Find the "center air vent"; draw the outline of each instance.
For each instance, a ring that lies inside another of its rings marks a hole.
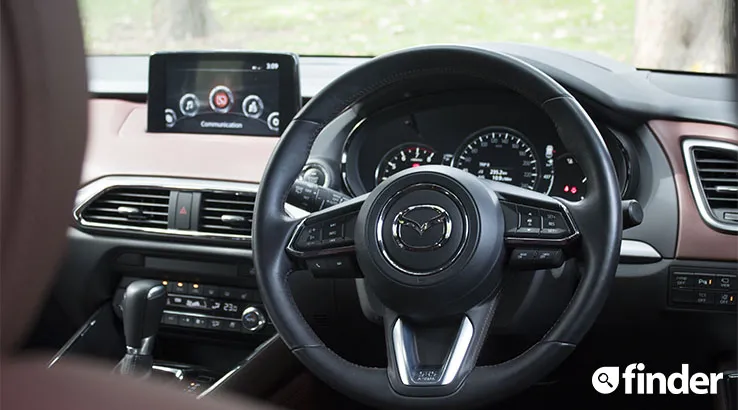
[[[168,214],[170,191],[165,189],[124,187],[109,189],[94,200],[82,211],[81,218],[88,223],[117,227],[156,228],[166,229],[168,224]]]
[[[210,233],[251,236],[252,222],[255,198],[255,193],[217,192],[203,192],[201,201],[198,231]]]
[[[692,190],[702,217],[711,225],[719,229],[738,232],[738,146],[732,144],[709,141],[689,140],[684,143],[685,156]]]

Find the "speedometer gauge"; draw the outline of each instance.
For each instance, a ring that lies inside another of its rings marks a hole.
[[[512,129],[499,127],[493,127],[484,129],[473,134],[464,142],[455,155],[452,165],[458,168],[482,178],[498,181],[541,192],[546,193],[550,190],[553,177],[553,166],[540,163],[534,146],[520,133]]]
[[[441,159],[432,148],[422,144],[409,143],[398,146],[386,153],[375,171],[375,179],[378,184],[395,174],[405,169],[425,165],[441,163]]]

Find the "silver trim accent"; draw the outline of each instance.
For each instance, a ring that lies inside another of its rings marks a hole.
[[[683,141],[682,146],[682,150],[686,166],[691,191],[700,215],[706,224],[718,230],[734,233],[738,233],[738,224],[728,224],[716,219],[710,208],[700,181],[694,157],[693,150],[696,148],[700,148],[731,151],[738,152],[738,145],[730,143],[699,139],[688,139]]]
[[[738,192],[738,186],[716,186],[715,188],[717,192],[726,192],[733,193]]]
[[[447,385],[453,382],[459,374],[464,360],[469,350],[474,333],[473,325],[468,317],[464,316],[453,344],[440,370],[440,376],[437,382],[425,382],[413,380],[412,374],[419,367],[415,341],[410,329],[405,326],[401,318],[397,319],[392,330],[392,341],[398,373],[403,384],[410,386],[424,385],[429,386]]]
[[[153,348],[155,336],[151,336],[144,338],[141,342],[141,347],[137,348],[136,347],[126,346],[126,352],[127,354],[144,356],[151,355]]]
[[[257,332],[263,329],[266,325],[266,319],[264,315],[261,310],[253,306],[248,306],[243,310],[241,317],[241,322],[244,329],[250,332]],[[244,319],[247,314],[253,314],[257,316],[258,320],[257,324],[253,326],[247,326]]]
[[[151,300],[155,298],[166,294],[166,289],[163,285],[159,285],[151,288],[147,294],[147,300]]]
[[[96,317],[102,311],[103,307],[101,307],[94,313],[88,319],[63,346],[59,349],[48,363],[46,368],[50,368],[67,353],[67,352],[77,341],[80,338],[89,330],[96,325],[97,321]]]
[[[628,263],[627,260],[642,261],[651,261],[655,262],[661,260],[662,256],[654,247],[647,243],[639,241],[625,239],[621,241],[620,258]]]
[[[401,272],[411,275],[420,276],[435,274],[447,268],[455,262],[461,254],[468,242],[469,234],[469,219],[465,209],[459,199],[450,191],[440,185],[428,183],[418,183],[406,187],[397,192],[390,197],[383,206],[379,214],[376,226],[375,238],[381,253],[385,260],[393,267]],[[410,191],[418,190],[421,189],[428,189],[437,191],[445,195],[458,207],[463,219],[463,228],[462,226],[463,238],[458,248],[451,258],[439,267],[429,271],[419,272],[409,270],[398,265],[388,254],[385,247],[382,231],[384,222],[387,217],[387,213],[389,209],[396,201],[399,196]]]
[[[184,378],[184,374],[183,370],[159,365],[153,365],[151,370],[161,371],[159,372],[169,373],[173,375],[177,380],[182,381]]]
[[[82,217],[82,211],[93,201],[112,189],[121,188],[150,188],[189,191],[232,193],[250,193],[257,194],[259,184],[213,180],[184,179],[165,177],[128,176],[108,176],[94,181],[78,190],[73,215],[76,222],[83,228],[101,229],[181,236],[208,239],[252,240],[250,235],[244,235],[224,234],[184,230],[129,226],[86,221]],[[308,215],[306,211],[289,204],[285,204],[285,210],[287,214],[294,218]]]

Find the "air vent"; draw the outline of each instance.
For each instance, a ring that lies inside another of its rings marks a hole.
[[[691,187],[697,201],[698,208],[703,218],[714,227],[724,230],[738,231],[738,146],[730,144],[709,141],[687,140],[684,145],[685,154]]]
[[[200,217],[198,229],[200,232],[233,235],[250,236],[251,232],[255,198],[255,193],[217,192],[203,192],[200,210]]]
[[[101,224],[113,227],[125,227],[166,229],[168,224],[168,214],[170,191],[165,189],[124,187],[126,188],[112,188],[91,202],[82,212],[81,217],[86,223]]]

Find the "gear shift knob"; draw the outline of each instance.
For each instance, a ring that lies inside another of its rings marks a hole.
[[[167,294],[166,289],[159,281],[151,280],[139,280],[129,284],[123,296],[122,308],[123,323],[127,353],[138,355],[150,355],[153,348],[153,338],[157,331],[166,302]]]

